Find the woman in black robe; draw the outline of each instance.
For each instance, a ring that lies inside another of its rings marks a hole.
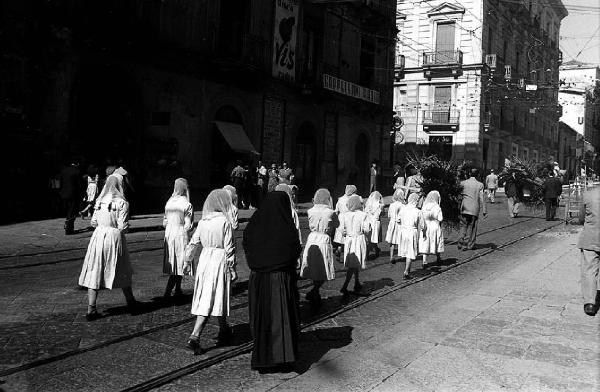
[[[297,346],[300,322],[298,308],[299,300],[297,286],[296,265],[301,251],[301,247],[297,230],[292,219],[290,199],[285,192],[275,191],[268,194],[249,222],[244,232],[243,245],[250,271],[248,294],[249,298],[249,316],[254,345],[251,363],[252,368],[263,371],[276,370],[290,365],[297,360]]]

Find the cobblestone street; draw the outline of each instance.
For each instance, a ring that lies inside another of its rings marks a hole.
[[[230,321],[236,337],[231,347],[215,347],[216,325],[208,325],[202,344],[209,349],[205,355],[195,357],[183,348],[194,321],[189,312],[192,279],[184,279],[185,299],[167,306],[158,300],[167,279],[162,274],[162,215],[136,217],[127,236],[134,269],[134,294],[146,305],[141,315],[128,314],[120,290],[101,292],[98,305],[105,317],[90,323],[85,321],[86,293],[76,285],[90,232],[86,230],[87,221],[78,221],[79,234],[63,237],[61,220],[34,222],[2,227],[0,310],[0,378],[5,391],[132,390],[215,390],[414,391],[484,391],[507,390],[532,391],[596,391],[599,387],[599,320],[584,315],[579,292],[578,250],[574,247],[580,227],[547,221],[527,210],[519,218],[509,219],[504,196],[498,202],[490,207],[489,217],[480,223],[477,250],[459,252],[455,244],[456,232],[448,233],[442,264],[422,272],[419,261],[414,265],[415,278],[402,282],[403,261],[391,266],[387,246],[362,275],[364,291],[345,300],[340,294],[343,266],[337,263],[337,278],[323,286],[324,302],[318,313],[312,313],[303,297],[311,283],[300,280],[302,321],[301,360],[292,373],[264,375],[249,370],[250,338],[248,324],[246,285],[248,274],[240,238],[251,212],[242,210],[240,230],[236,232],[239,280],[234,289]],[[303,234],[308,235],[304,205],[301,214]]]

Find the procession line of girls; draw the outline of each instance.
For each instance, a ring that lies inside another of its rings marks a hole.
[[[227,322],[230,309],[230,284],[237,279],[234,231],[238,227],[235,189],[229,186],[211,191],[203,205],[202,216],[193,235],[189,237],[193,222],[193,208],[190,202],[189,188],[186,179],[175,179],[173,194],[166,203],[163,224],[165,228],[163,272],[169,275],[163,299],[169,300],[174,288],[176,296],[181,294],[182,275],[194,273],[194,290],[191,313],[198,317],[186,345],[196,354],[204,352],[199,339],[211,315],[217,318],[219,325],[218,344],[226,344],[234,334]],[[301,253],[301,244],[298,215],[292,203],[292,189],[283,183],[267,196],[244,230],[243,245],[248,265],[251,271],[248,290],[250,325],[254,341],[252,367],[260,371],[287,366],[296,361],[299,330],[298,296],[296,271]],[[79,280],[80,285],[88,288],[88,309],[86,317],[89,322],[103,316],[96,309],[98,292],[102,289],[122,288],[126,301],[132,312],[140,309],[132,290],[132,270],[124,234],[129,226],[129,205],[123,192],[122,176],[110,175],[95,204],[91,223],[95,230],[90,241]],[[199,256],[195,255],[201,244],[202,249]]]
[[[420,253],[423,258],[423,268],[428,268],[427,256],[434,254],[439,262],[440,253],[444,252],[444,239],[442,227],[443,216],[440,204],[441,198],[438,190],[429,192],[422,203],[421,209],[418,208],[421,197],[419,193],[411,193],[405,203],[405,189],[398,187],[392,197],[392,202],[388,209],[389,222],[385,240],[390,244],[390,263],[395,264],[394,249],[397,248],[397,256],[406,258],[405,270],[403,275],[405,279],[410,279],[411,264]]]

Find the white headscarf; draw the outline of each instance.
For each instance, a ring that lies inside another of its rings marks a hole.
[[[232,203],[235,206],[237,206],[238,198],[236,188],[231,185],[226,185],[222,188],[225,190],[229,193],[230,197],[231,197]]]
[[[382,209],[384,204],[383,202],[383,198],[380,192],[376,191],[375,191],[370,194],[365,204],[364,211],[368,213],[375,213],[378,209]]]
[[[331,209],[333,208],[332,198],[330,193],[327,189],[323,188],[319,188],[315,193],[313,199],[313,204],[316,205],[325,205]]]
[[[173,193],[171,197],[172,198],[181,196],[186,198],[189,202],[190,200],[190,194],[187,180],[183,178],[179,178],[175,180]]]
[[[231,198],[229,194],[226,190],[220,189],[215,189],[208,195],[204,203],[202,211],[202,216],[201,220],[209,220],[221,214],[225,216],[229,222],[233,225],[233,222],[231,222],[230,211],[232,203]]]
[[[100,204],[104,203],[107,204],[112,202],[113,200],[118,199],[126,200],[123,192],[122,181],[122,177],[113,175],[107,177],[107,179],[103,188],[100,194],[97,199],[96,203],[95,208],[99,208]]]

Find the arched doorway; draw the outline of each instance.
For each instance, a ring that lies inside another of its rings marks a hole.
[[[369,158],[369,141],[366,135],[361,133],[357,139],[355,147],[355,171],[356,175],[355,184],[357,187],[360,194],[367,195],[369,184],[369,169],[370,165]]]
[[[295,182],[298,186],[301,199],[306,200],[312,196],[315,190],[317,173],[316,166],[316,156],[317,152],[316,133],[315,127],[311,123],[305,122],[299,128],[296,136],[293,160],[293,167],[295,178]]]
[[[236,160],[242,160],[245,158],[242,154],[234,152],[223,136],[217,126],[213,123],[211,135],[211,155],[210,164],[211,170],[210,179],[211,187],[221,187],[230,182],[230,174],[235,164]],[[220,108],[215,114],[214,121],[219,121],[229,123],[238,124],[243,127],[243,120],[239,112],[232,106],[228,105]]]

